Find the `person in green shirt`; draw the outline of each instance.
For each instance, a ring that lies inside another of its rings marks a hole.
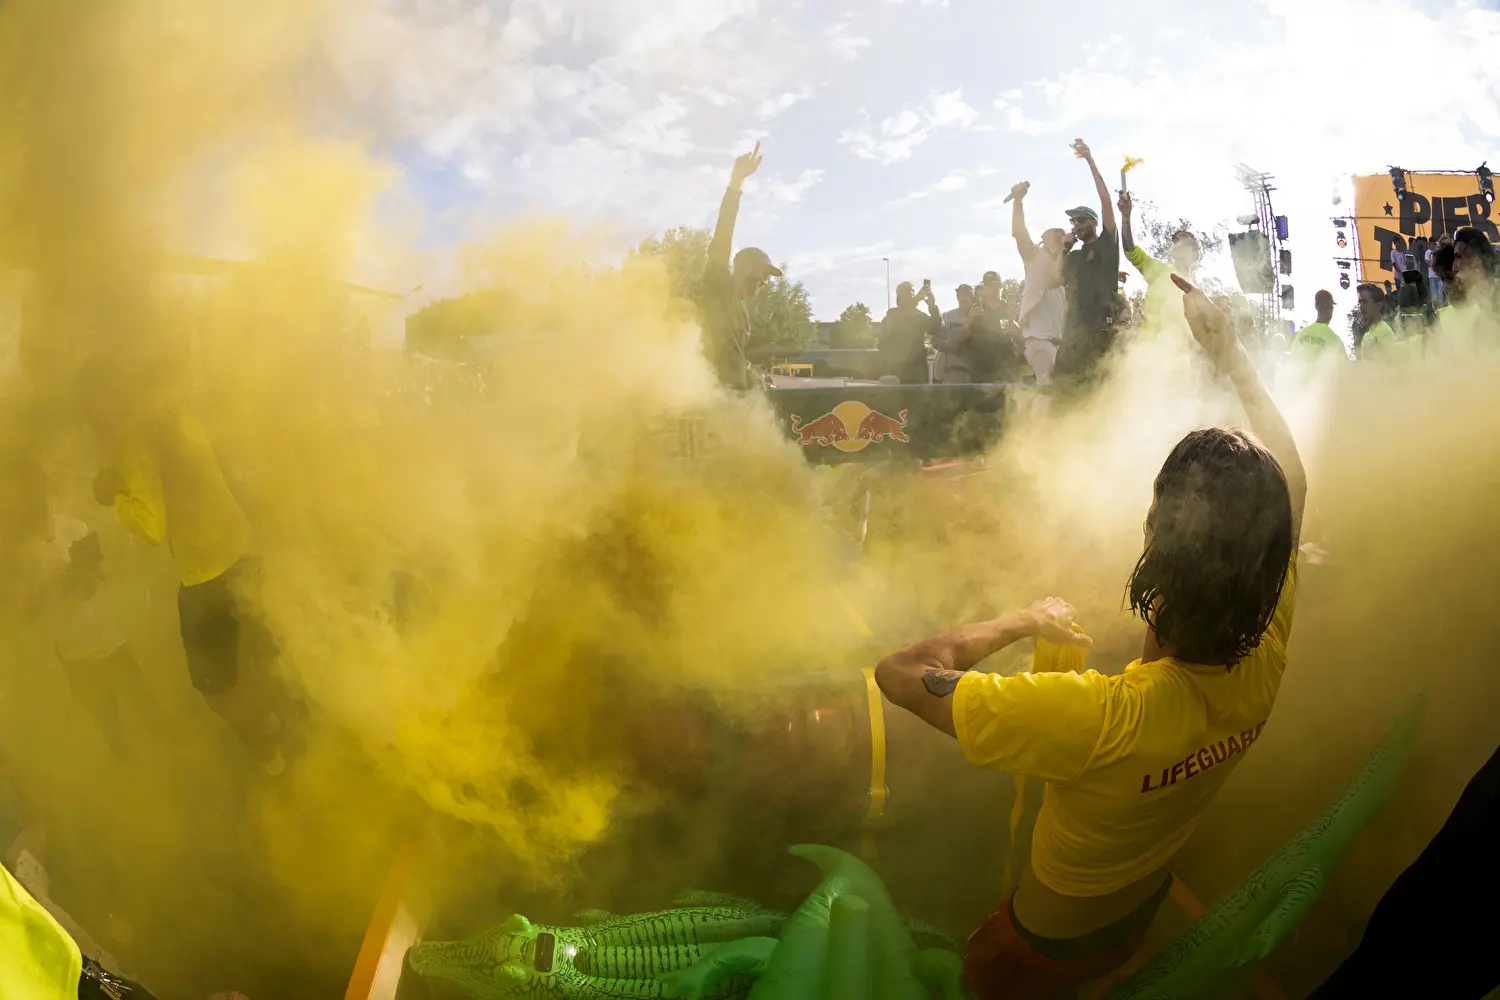
[[[1290,352],[1294,358],[1304,361],[1315,361],[1327,356],[1339,356],[1348,359],[1342,338],[1329,325],[1334,309],[1333,295],[1328,290],[1319,290],[1313,298],[1317,312],[1317,321],[1301,329],[1292,341]]]
[[[1133,198],[1129,190],[1122,190],[1117,204],[1120,211],[1122,244],[1126,257],[1148,283],[1139,331],[1141,339],[1152,340],[1164,335],[1179,341],[1184,348],[1194,343],[1184,315],[1183,294],[1170,279],[1174,272],[1190,282],[1194,281],[1202,255],[1200,244],[1193,233],[1185,229],[1173,234],[1170,263],[1155,258],[1134,243],[1132,226]]]
[[[1384,317],[1386,294],[1377,284],[1363,283],[1357,286],[1358,304],[1360,319],[1359,328],[1364,331],[1356,337],[1356,350],[1359,360],[1377,360],[1383,357],[1389,359],[1396,353],[1396,346],[1401,340]]]

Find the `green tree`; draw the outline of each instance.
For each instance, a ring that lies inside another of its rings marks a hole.
[[[838,348],[869,348],[874,346],[874,321],[869,307],[862,302],[857,302],[847,307],[841,314],[834,333],[832,346]]]
[[[1001,298],[1003,309],[1003,315],[1012,319],[1019,317],[1020,311],[1020,306],[1024,290],[1024,281],[1012,278],[1007,278],[1001,280]]]
[[[803,284],[781,276],[764,284],[750,303],[752,338],[747,350],[774,344],[792,347],[805,347],[815,339],[816,331],[807,292]],[[695,302],[707,260],[707,252],[712,236],[709,230],[680,226],[668,230],[660,236],[653,235],[643,240],[633,252],[632,257],[660,257],[667,271],[673,298],[685,302]]]
[[[1135,243],[1152,256],[1162,260],[1170,260],[1173,236],[1184,229],[1196,235],[1204,259],[1222,253],[1227,245],[1228,227],[1220,223],[1206,230],[1196,229],[1189,219],[1179,216],[1174,220],[1163,214],[1158,206],[1149,200],[1137,201],[1133,229]]]

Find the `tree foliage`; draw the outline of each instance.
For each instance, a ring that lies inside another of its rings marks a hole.
[[[875,346],[874,329],[874,321],[869,307],[862,302],[857,302],[845,308],[839,318],[834,333],[832,346],[838,348],[867,348]]]
[[[751,301],[752,340],[748,347],[774,344],[792,346],[806,346],[814,340],[816,332],[807,291],[801,282],[782,277],[769,280]],[[660,257],[667,271],[673,298],[682,302],[695,302],[706,265],[708,248],[712,235],[710,230],[680,226],[643,240],[633,252],[633,257]]]
[[[1186,217],[1178,216],[1175,220],[1163,214],[1155,203],[1143,200],[1136,203],[1133,224],[1135,243],[1152,256],[1162,260],[1170,260],[1173,235],[1186,229],[1197,237],[1204,260],[1222,252],[1227,248],[1228,227],[1221,223],[1217,224],[1206,230],[1197,228]]]

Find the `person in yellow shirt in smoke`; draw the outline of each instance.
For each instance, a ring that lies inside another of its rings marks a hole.
[[[1121,216],[1122,245],[1126,257],[1147,282],[1147,287],[1139,333],[1143,339],[1152,340],[1163,337],[1187,350],[1193,343],[1184,312],[1184,295],[1171,279],[1172,274],[1176,273],[1190,282],[1194,280],[1202,257],[1201,247],[1196,236],[1185,228],[1172,236],[1172,260],[1170,264],[1154,258],[1134,243],[1132,226],[1133,198],[1129,190],[1121,190],[1118,204]]]
[[[1458,358],[1469,356],[1475,352],[1500,346],[1500,328],[1497,324],[1497,316],[1500,312],[1500,260],[1487,236],[1476,227],[1462,227],[1449,236],[1444,234],[1433,252],[1433,271],[1439,275],[1449,304],[1438,310],[1436,326],[1430,338],[1439,357]]]
[[[121,523],[148,544],[167,544],[179,572],[178,611],[185,656],[193,685],[273,775],[284,768],[278,740],[281,724],[264,681],[268,661],[275,656],[275,643],[266,627],[245,605],[255,577],[250,526],[222,471],[209,436],[197,419],[183,407],[151,400],[151,392],[128,393],[128,372],[115,358],[96,358],[85,364],[77,382],[82,409],[105,454],[93,488],[98,502],[114,508]]]
[[[1299,330],[1291,343],[1290,350],[1292,358],[1305,363],[1319,362],[1330,357],[1339,357],[1347,360],[1348,356],[1342,339],[1330,326],[1334,310],[1334,298],[1328,290],[1319,290],[1314,297],[1316,321]]]
[[[1232,383],[1256,435],[1213,427],[1188,433],[1169,454],[1156,479],[1141,555],[1128,583],[1131,605],[1147,626],[1141,657],[1118,675],[1066,672],[995,675],[974,669],[989,655],[1026,637],[1087,644],[1068,603],[1052,597],[994,620],[951,629],[889,655],[876,666],[876,681],[888,699],[956,739],[971,764],[1047,781],[1027,866],[1013,895],[969,938],[964,978],[979,1000],[1045,1000],[1066,997],[1123,964],[1138,947],[1169,887],[1174,857],[1195,829],[1199,817],[1266,724],[1282,678],[1296,592],[1296,554],[1305,496],[1305,477],[1295,442],[1224,314],[1179,277],[1188,325],[1200,346]]]

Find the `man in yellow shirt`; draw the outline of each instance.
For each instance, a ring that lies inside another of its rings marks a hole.
[[[1328,357],[1341,357],[1347,360],[1347,353],[1342,339],[1330,326],[1334,310],[1334,300],[1332,294],[1326,290],[1318,290],[1314,299],[1317,315],[1316,321],[1302,328],[1292,341],[1290,352],[1293,357],[1304,362],[1316,362]]]
[[[1195,430],[1175,447],[1158,474],[1146,525],[1145,547],[1129,582],[1131,605],[1148,626],[1141,657],[1119,675],[1051,673],[1002,676],[970,671],[986,657],[1024,637],[1086,643],[1066,602],[1051,598],[996,620],[955,628],[894,653],[879,663],[875,678],[888,699],[956,738],[971,764],[1047,781],[1029,860],[1015,894],[970,938],[964,977],[978,999],[1043,1000],[1066,997],[1125,962],[1138,946],[1169,886],[1171,863],[1215,793],[1263,731],[1282,678],[1296,592],[1295,556],[1305,494],[1305,477],[1292,436],[1221,311],[1179,277],[1193,336],[1232,383],[1258,436],[1221,429]]]
[[[264,667],[275,654],[275,643],[265,626],[244,604],[255,577],[250,526],[222,471],[207,432],[192,414],[178,406],[152,404],[148,392],[130,398],[125,394],[126,372],[118,362],[100,357],[83,366],[78,387],[85,414],[105,452],[105,461],[94,483],[97,502],[114,508],[122,524],[151,545],[167,544],[179,571],[178,611],[185,655],[193,685],[273,775],[285,768],[277,740],[282,723],[271,707],[273,699]]]
[[[1119,198],[1122,244],[1126,257],[1148,283],[1139,331],[1140,338],[1151,340],[1164,336],[1186,348],[1194,344],[1185,317],[1182,292],[1170,279],[1174,272],[1189,281],[1194,280],[1197,267],[1201,260],[1201,249],[1195,235],[1184,228],[1172,237],[1172,262],[1168,263],[1154,258],[1134,243],[1132,226],[1133,200],[1130,191],[1122,191]]]
[[[1500,343],[1500,306],[1500,262],[1486,235],[1474,227],[1462,227],[1450,236],[1444,235],[1433,252],[1433,270],[1441,279],[1449,303],[1438,311],[1432,338],[1437,356],[1450,359],[1464,359]]]

